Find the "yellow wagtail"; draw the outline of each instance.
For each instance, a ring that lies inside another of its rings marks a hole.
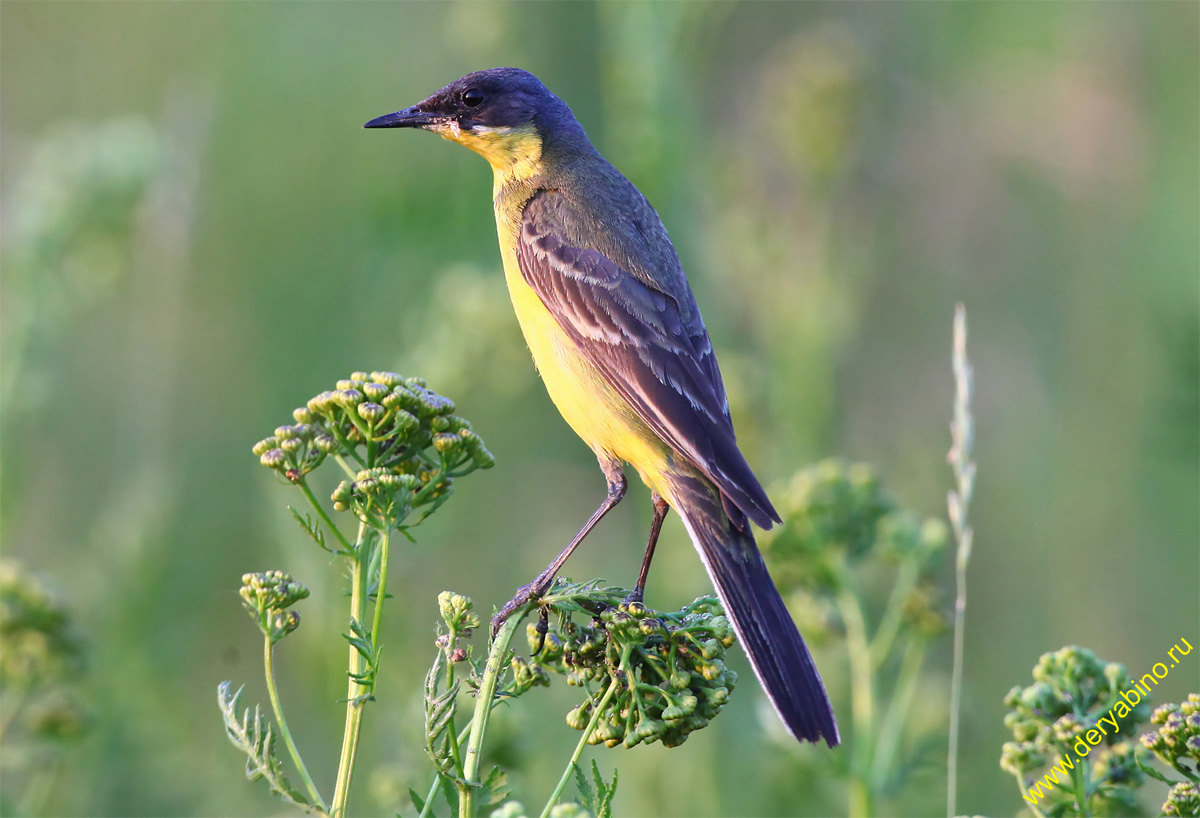
[[[797,738],[835,746],[840,740],[831,706],[815,665],[768,573],[751,533],[750,521],[767,528],[780,519],[737,446],[722,380],[709,338],[679,260],[658,215],[637,188],[597,152],[568,107],[530,73],[513,67],[470,73],[412,107],[369,121],[366,128],[418,128],[433,131],[484,156],[493,167],[495,216],[507,284],[519,323],[550,396],[568,424],[594,451],[609,485],[606,499],[563,552],[498,614],[492,630],[522,605],[546,592],[558,570],[594,525],[623,498],[627,487],[622,462],[631,464],[652,491],[654,513],[644,559],[631,601],[640,601],[661,524],[669,507],[679,512],[759,678],[788,730]]]

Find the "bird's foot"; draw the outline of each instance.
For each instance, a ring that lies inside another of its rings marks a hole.
[[[643,602],[644,590],[641,588],[636,588],[628,595],[625,598],[621,604],[621,608],[626,609],[633,606],[644,607]]]
[[[545,595],[553,581],[553,576],[548,577],[540,576],[533,582],[518,589],[513,598],[509,600],[491,620],[491,637],[494,639],[504,622],[526,604]]]

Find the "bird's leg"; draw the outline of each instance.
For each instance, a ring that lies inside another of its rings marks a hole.
[[[642,603],[648,574],[659,536],[662,524],[669,509],[668,503],[656,492],[652,492],[653,514],[648,541],[635,588],[625,599],[623,604]]]
[[[601,460],[600,465],[606,476],[608,487],[607,497],[564,550],[555,559],[533,582],[519,589],[514,597],[501,608],[491,622],[491,631],[493,638],[504,622],[522,606],[531,600],[543,596],[549,589],[557,573],[573,552],[601,518],[620,502],[626,494],[627,481],[618,461]]]

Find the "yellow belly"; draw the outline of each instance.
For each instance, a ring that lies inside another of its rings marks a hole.
[[[662,494],[666,488],[662,475],[669,469],[670,449],[638,416],[625,400],[587,360],[522,276],[512,244],[504,241],[502,235],[501,245],[506,281],[517,317],[539,373],[553,402],[569,425],[599,457],[616,458],[632,464],[647,484]]]

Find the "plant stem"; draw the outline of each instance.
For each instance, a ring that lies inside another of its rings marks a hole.
[[[904,724],[916,690],[921,668],[925,657],[925,638],[911,637],[907,641],[891,701],[882,719],[876,743],[872,774],[873,788],[877,791],[883,790],[894,764]]]
[[[284,740],[292,760],[302,778],[313,804],[323,813],[327,813],[327,808],[304,763],[285,719],[276,683],[273,662],[273,645],[268,637],[264,637],[264,662],[266,683],[277,726]]]
[[[879,625],[871,642],[871,656],[872,666],[878,670],[887,658],[902,623],[905,604],[919,577],[920,569],[916,559],[909,557],[901,563],[895,583]]]
[[[874,715],[873,668],[865,618],[843,558],[838,567],[840,589],[836,600],[846,632],[851,677],[852,717],[854,736],[853,752],[850,765],[849,814],[858,818],[868,818],[873,812],[873,795],[870,784],[870,763],[873,745]]]
[[[447,727],[449,748],[451,756],[458,774],[454,779],[454,783],[458,792],[460,806],[469,799],[470,786],[463,776],[462,752],[455,721],[456,705],[449,715]],[[444,660],[446,664],[446,686],[447,690],[453,689],[455,682],[455,664],[451,656],[458,637],[458,631],[454,624],[448,622],[447,645],[443,653]]]
[[[572,772],[576,769],[580,756],[595,728],[610,699],[618,687],[617,678],[611,678],[609,685],[599,703],[596,707],[555,789],[552,793],[539,818],[547,818],[566,786]]]
[[[390,529],[384,528],[379,531],[379,552],[380,558],[378,578],[376,584],[373,621],[371,631],[371,640],[374,651],[377,655],[380,646],[379,635],[381,629],[383,601],[386,597],[390,534]]]
[[[441,784],[442,774],[435,771],[434,777],[424,802],[424,807],[417,818],[427,818],[431,815],[432,803],[436,796]],[[456,740],[459,745],[467,738],[471,725],[469,725],[457,734]]]
[[[965,306],[957,304],[953,327],[953,365],[955,392],[951,430],[952,446],[947,458],[953,467],[957,489],[948,493],[948,512],[958,545],[956,557],[956,579],[957,593],[955,606],[953,662],[949,724],[947,775],[947,817],[954,818],[956,812],[956,787],[964,650],[965,612],[967,603],[966,575],[973,539],[973,530],[968,523],[968,512],[974,489],[975,465],[972,459],[974,423],[971,407],[973,391],[973,371],[967,355],[967,328]]]
[[[460,816],[472,816],[474,788],[479,784],[477,777],[485,732],[495,700],[495,693],[507,656],[509,644],[523,616],[512,615],[506,620],[493,642],[477,695],[476,705],[463,765],[463,777],[469,786],[465,798],[460,800]]]
[[[1079,808],[1078,815],[1087,818],[1091,816],[1090,806],[1089,777],[1088,764],[1085,760],[1081,760],[1079,765],[1072,771],[1075,787],[1075,795]]]
[[[970,545],[970,530],[960,544],[956,570],[957,594],[955,609],[950,709],[947,778],[947,818],[954,818],[956,811],[956,790],[960,716],[965,639],[966,581],[967,555]]]
[[[1016,776],[1019,792],[1022,796],[1022,800],[1029,805],[1029,809],[1032,811],[1036,818],[1046,818],[1045,814],[1039,808],[1037,804],[1031,801],[1026,797],[1028,793],[1025,788],[1025,782],[1022,776]]]
[[[330,813],[335,818],[344,818],[360,734],[363,702],[360,698],[367,689],[354,678],[364,673],[364,658],[352,644],[349,648],[349,675],[346,720],[334,798]],[[351,604],[351,620],[362,624],[365,618],[368,540],[366,523],[360,523],[356,545],[351,554],[352,587]]]
[[[321,503],[318,501],[305,480],[301,479],[297,484],[301,489],[303,493],[327,527],[342,545],[344,552],[351,552],[353,549],[340,530],[332,521],[327,514]]]

